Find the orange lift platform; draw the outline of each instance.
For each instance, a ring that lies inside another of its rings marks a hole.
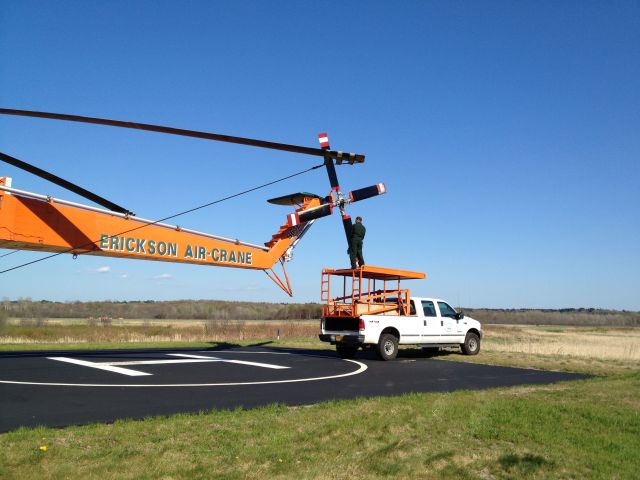
[[[326,302],[322,307],[322,314],[323,318],[331,317],[336,318],[356,318],[362,315],[370,314],[381,315],[409,315],[410,290],[401,287],[401,280],[426,279],[425,273],[366,265],[353,269],[323,269],[321,285],[321,301]]]

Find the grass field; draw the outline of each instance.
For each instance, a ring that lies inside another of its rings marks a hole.
[[[415,394],[398,397],[361,399],[294,408],[278,405],[251,410],[219,411],[58,429],[23,429],[0,435],[0,479],[122,478],[141,479],[234,478],[499,478],[637,478],[640,467],[640,376],[638,344],[640,331],[634,329],[500,326],[488,325],[482,353],[474,358],[450,352],[436,356],[437,361],[468,361],[585,372],[597,375],[593,379],[542,386],[530,386],[438,394]],[[199,328],[202,335],[192,341],[208,345],[214,335],[222,341],[244,344],[271,341],[273,346],[325,347],[313,339],[318,323],[298,325],[298,329],[310,329],[310,334],[292,330],[289,337],[283,322],[280,341],[274,340],[273,324],[223,323],[216,334],[207,323],[185,327],[150,325],[104,326],[103,345],[122,347],[123,329],[139,335],[141,345],[168,345],[157,338],[175,339],[184,329]],[[2,349],[40,348],[51,343],[68,349],[67,339],[82,342],[74,346],[85,348],[98,338],[75,329],[69,336],[70,325],[25,326],[5,325],[2,335]],[[49,332],[36,339],[30,329],[63,329]],[[420,356],[416,349],[407,349],[405,356]]]
[[[134,345],[138,349],[142,343],[151,346],[156,345],[185,345],[195,342],[200,346],[218,342],[275,339],[279,338],[306,338],[310,340],[318,336],[319,320],[255,321],[209,320],[113,320],[106,324],[92,324],[82,319],[42,319],[37,322],[17,319],[10,319],[0,330],[0,350],[32,348],[74,348],[100,345],[104,347],[118,347]]]

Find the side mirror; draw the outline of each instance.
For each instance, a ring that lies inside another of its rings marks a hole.
[[[456,313],[456,319],[459,320],[464,319],[465,316],[463,311]]]

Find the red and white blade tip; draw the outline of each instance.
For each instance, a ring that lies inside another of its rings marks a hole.
[[[384,183],[378,183],[377,186],[378,192],[379,194],[383,194],[386,193],[386,187]]]
[[[321,147],[324,148],[329,148],[329,141],[327,133],[319,133],[318,135],[318,139]]]
[[[299,225],[300,223],[299,217],[297,213],[292,213],[287,216],[287,223],[289,227],[291,227]]]

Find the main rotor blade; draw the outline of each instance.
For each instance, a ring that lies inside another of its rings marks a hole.
[[[112,126],[117,127],[158,132],[167,134],[185,136],[264,148],[337,159],[351,163],[364,163],[365,155],[293,145],[246,138],[199,131],[188,130],[184,129],[140,123],[74,115],[13,109],[0,108],[0,114],[31,117],[52,119]]]
[[[35,166],[0,152],[0,160],[21,169],[47,180],[77,194],[94,202],[110,210],[125,214],[133,215],[133,213],[126,209],[83,188]]]

